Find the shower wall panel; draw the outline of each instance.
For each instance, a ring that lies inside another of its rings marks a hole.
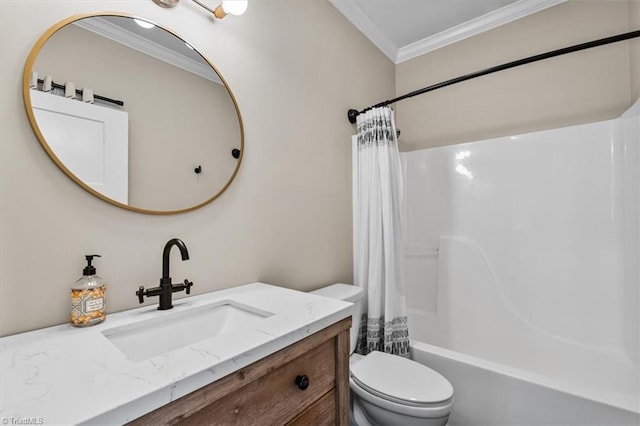
[[[596,392],[625,393],[629,404],[637,404],[638,376],[638,348],[639,226],[639,103],[620,119],[411,152],[403,153],[406,195],[405,267],[411,338],[562,380],[573,386],[585,387]]]

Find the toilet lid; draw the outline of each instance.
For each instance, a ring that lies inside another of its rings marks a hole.
[[[376,351],[371,353],[351,367],[351,375],[356,382],[381,397],[392,400],[406,401],[412,405],[417,404],[430,404],[439,403],[450,399],[453,395],[453,387],[447,379],[435,371],[414,361],[394,355]]]

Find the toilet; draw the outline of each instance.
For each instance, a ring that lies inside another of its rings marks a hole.
[[[356,286],[345,284],[335,284],[310,292],[317,295],[347,301],[355,304],[350,339],[350,379],[351,399],[350,422],[358,426],[382,425],[425,426],[446,426],[453,403],[453,388],[450,382],[436,371],[409,359],[381,352],[372,352],[365,356],[354,353],[361,319],[363,290]]]

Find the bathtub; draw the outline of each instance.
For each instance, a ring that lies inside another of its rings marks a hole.
[[[640,425],[640,101],[618,119],[417,151],[402,153],[406,218],[405,223],[404,272],[409,330],[415,360],[437,370],[454,384],[456,402],[450,425]]]
[[[610,405],[579,395],[579,390],[569,388],[542,376],[424,343],[411,341],[412,359],[437,371],[448,379],[454,387],[454,406],[448,425],[453,426],[471,425],[478,426],[516,426],[520,425],[543,426],[547,425],[604,426],[640,426],[640,413]]]

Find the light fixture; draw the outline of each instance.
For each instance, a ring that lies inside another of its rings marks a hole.
[[[220,19],[224,18],[227,14],[236,15],[241,15],[246,11],[248,4],[248,0],[223,0],[221,4],[214,9],[210,8],[199,0],[192,0],[197,4],[211,13],[217,18]],[[171,8],[177,5],[180,0],[152,0],[158,5],[165,8]]]

